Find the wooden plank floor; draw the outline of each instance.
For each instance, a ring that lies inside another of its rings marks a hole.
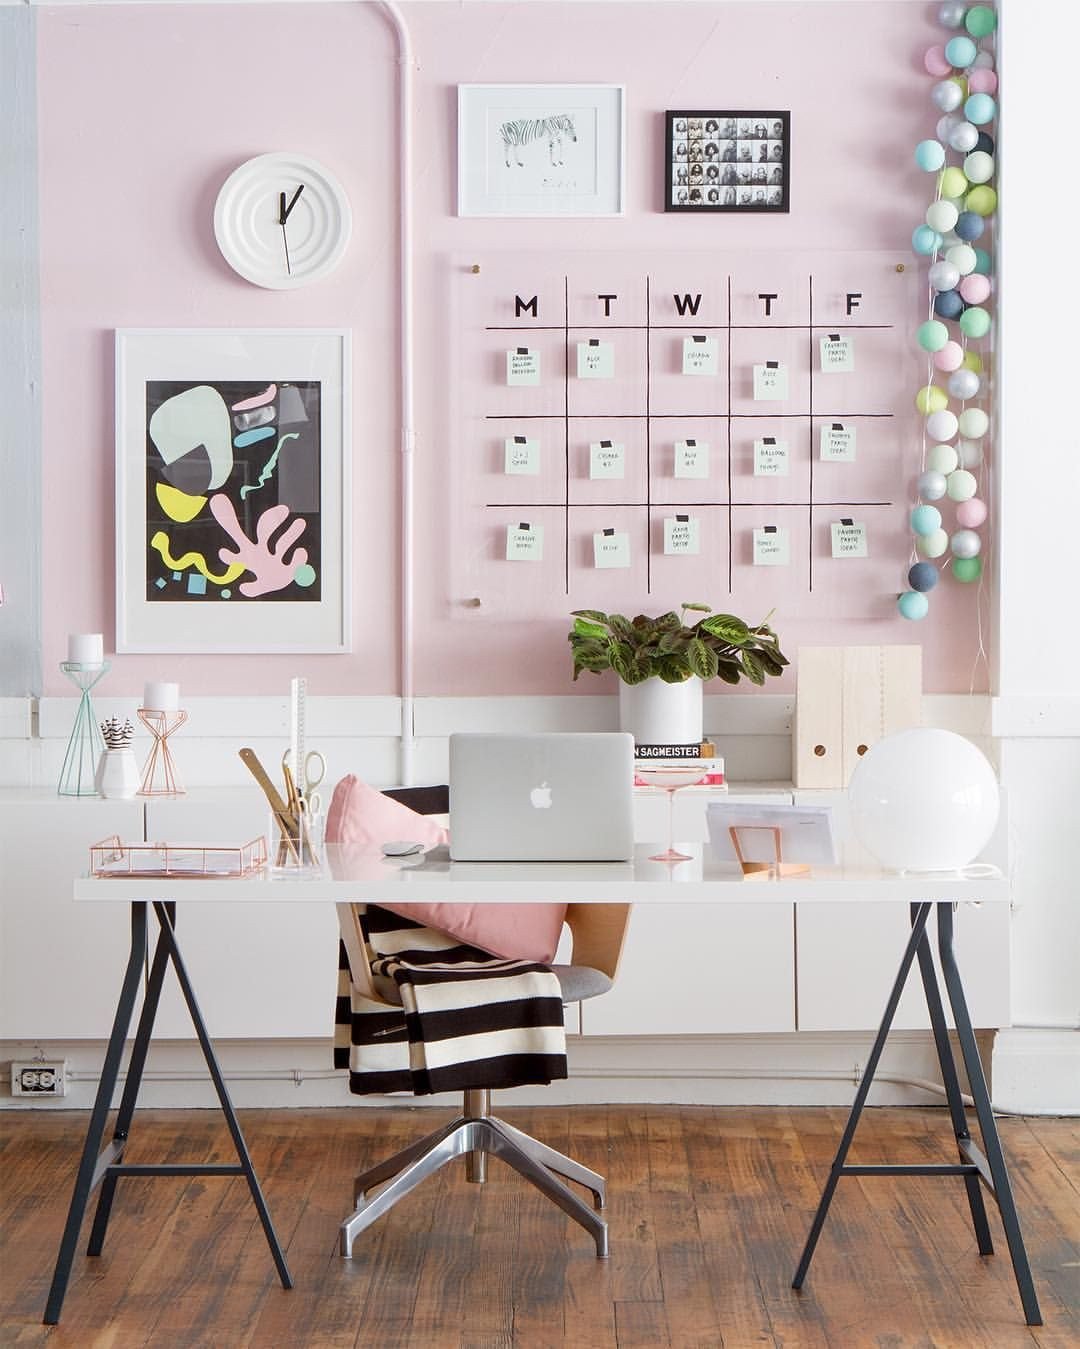
[[[1000,1126],[1046,1325],[1025,1328],[997,1210],[990,1214],[997,1255],[978,1257],[959,1179],[858,1177],[842,1181],[803,1294],[789,1288],[792,1273],[846,1115],[837,1109],[616,1106],[502,1110],[507,1119],[608,1176],[612,1259],[599,1263],[587,1234],[494,1159],[485,1187],[465,1183],[462,1163],[453,1163],[359,1238],[351,1262],[337,1255],[337,1228],[350,1206],[353,1174],[435,1126],[442,1113],[415,1109],[242,1111],[241,1121],[297,1287],[282,1291],[243,1182],[232,1178],[128,1179],[120,1185],[104,1254],[86,1259],[87,1220],[59,1328],[40,1324],[87,1116],[79,1112],[0,1112],[0,1345],[88,1349],[299,1348],[505,1349],[760,1346],[910,1349],[1075,1349],[1080,1343],[1080,1120],[1003,1119]],[[853,1161],[955,1161],[947,1114],[941,1109],[870,1109],[860,1125]],[[232,1161],[231,1143],[216,1111],[147,1111],[136,1115],[127,1161]]]

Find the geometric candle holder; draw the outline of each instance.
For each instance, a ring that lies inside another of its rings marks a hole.
[[[82,691],[58,784],[58,794],[72,796],[98,795],[94,780],[97,764],[104,747],[104,742],[96,720],[90,695],[91,690],[110,668],[109,662],[105,661],[91,665],[80,662],[64,661],[59,664],[64,675]]]
[[[186,794],[175,767],[168,745],[168,738],[187,721],[188,715],[186,711],[166,711],[154,709],[138,708],[137,715],[154,738],[154,743],[144,768],[140,787],[137,794],[144,796],[177,796]]]

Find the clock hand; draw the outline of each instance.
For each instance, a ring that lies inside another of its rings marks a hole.
[[[286,205],[286,195],[283,190],[279,195],[279,223],[282,229],[287,271],[291,276],[291,264],[289,256],[286,227],[287,220],[304,189],[304,184],[299,184],[290,201]]]

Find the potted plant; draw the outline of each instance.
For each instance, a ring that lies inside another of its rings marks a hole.
[[[620,725],[633,733],[638,743],[686,744],[698,742],[702,739],[702,682],[716,677],[732,685],[745,678],[761,686],[767,677],[780,675],[789,662],[780,650],[778,635],[767,625],[771,614],[753,628],[735,615],[714,612],[706,603],[686,602],[679,613],[671,611],[652,618],[641,614],[633,618],[591,610],[572,611],[574,622],[568,636],[573,656],[573,680],[583,671],[614,670],[620,681]],[[690,625],[687,613],[703,615]]]

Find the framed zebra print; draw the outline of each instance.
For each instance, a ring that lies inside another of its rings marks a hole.
[[[786,111],[683,111],[666,112],[665,157],[665,210],[675,212],[788,212],[790,208],[790,113]]]
[[[625,87],[621,85],[549,84],[525,85],[466,84],[458,86],[458,215],[495,217],[618,216],[625,212]]]

